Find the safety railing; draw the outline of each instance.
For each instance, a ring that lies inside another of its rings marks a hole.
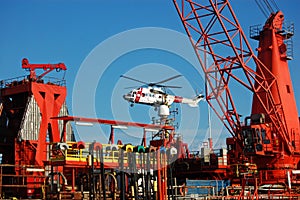
[[[20,194],[13,194],[14,192],[21,193],[27,193],[27,196],[33,195],[33,193],[40,195],[41,191],[41,187],[42,188],[44,184],[45,175],[45,170],[43,167],[32,165],[20,165],[4,164],[0,164],[0,199],[4,199],[8,196],[15,195],[22,195]],[[17,168],[19,173],[15,173]]]
[[[131,145],[101,144],[102,149],[94,148],[91,152],[90,145],[93,143],[73,142],[66,143],[54,143],[50,144],[49,151],[49,158],[52,163],[56,162],[60,162],[60,164],[68,164],[68,162],[73,162],[71,163],[77,162],[83,164],[89,164],[92,155],[93,155],[94,163],[96,165],[100,164],[101,155],[105,166],[119,166],[120,162],[124,163],[124,167],[128,167],[133,161],[135,165],[139,167],[144,167],[147,163],[154,167],[157,160],[157,153],[155,147],[150,147],[146,148],[140,145],[136,146]],[[177,151],[173,146],[171,149],[165,149],[160,151],[161,155],[166,154],[168,150],[170,154],[175,155]],[[167,156],[161,156],[161,162],[163,162],[163,165],[167,165],[169,161],[167,160]]]
[[[40,80],[36,80],[34,81],[30,80],[29,76],[20,76],[14,78],[2,80],[0,82],[0,89],[14,87],[19,85],[23,85],[26,84],[30,82],[34,82],[47,84],[51,85],[64,86],[66,85],[66,80],[53,77],[42,77],[44,78]]]

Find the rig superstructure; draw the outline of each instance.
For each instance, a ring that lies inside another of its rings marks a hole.
[[[31,199],[195,199],[266,199],[279,198],[300,199],[300,135],[299,118],[288,65],[289,55],[289,42],[293,34],[293,25],[284,26],[284,14],[280,11],[271,14],[263,27],[253,26],[250,30],[250,37],[259,41],[258,56],[252,50],[228,0],[172,0],[198,58],[201,69],[205,72],[207,83],[206,100],[232,136],[226,139],[227,148],[213,149],[211,144],[205,145],[198,151],[191,152],[181,136],[177,134],[174,126],[167,123],[159,124],[149,124],[102,119],[95,119],[69,115],[66,103],[66,93],[65,80],[51,79],[44,76],[52,71],[66,70],[64,63],[52,64],[32,64],[26,59],[22,59],[22,68],[29,70],[29,76],[0,81],[0,199],[10,198]],[[98,123],[110,126],[109,140],[106,144],[95,141],[75,141],[71,123]],[[252,92],[251,114],[242,121],[236,105],[237,101],[232,91],[236,85]],[[115,129],[119,126],[136,127],[141,129],[142,140],[140,144],[125,143],[115,139]],[[214,61],[208,65],[206,61],[208,55]],[[36,69],[43,69],[44,73],[37,75]],[[151,141],[145,140],[150,132]]]

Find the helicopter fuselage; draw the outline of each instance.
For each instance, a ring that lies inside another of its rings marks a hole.
[[[123,96],[124,99],[133,104],[134,103],[150,105],[156,107],[162,105],[166,105],[170,106],[173,103],[185,103],[190,105],[191,106],[195,107],[202,98],[203,100],[203,95],[198,95],[196,98],[192,99],[185,98],[168,94],[163,91],[162,88],[156,87],[141,87],[131,91]]]

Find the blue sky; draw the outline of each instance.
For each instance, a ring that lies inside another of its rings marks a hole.
[[[0,8],[0,79],[6,79],[24,75],[28,73],[21,69],[21,61],[25,56],[31,63],[51,63],[64,62],[68,68],[66,76],[68,91],[67,104],[72,114],[74,99],[73,92],[82,89],[88,91],[91,87],[95,87],[94,98],[96,117],[123,120],[131,120],[148,123],[151,117],[156,115],[155,111],[143,106],[137,106],[130,108],[120,95],[129,91],[123,87],[139,85],[127,80],[120,80],[119,76],[123,73],[148,82],[155,82],[177,74],[183,74],[183,78],[172,81],[168,84],[184,85],[186,89],[172,90],[174,94],[190,97],[194,95],[195,90],[202,91],[204,87],[200,72],[196,77],[197,70],[190,67],[187,61],[167,51],[160,49],[147,48],[128,52],[121,55],[110,63],[109,67],[105,68],[97,85],[90,86],[90,76],[99,72],[99,66],[88,68],[89,76],[84,74],[82,69],[89,61],[89,56],[93,56],[97,51],[101,53],[94,62],[99,64],[108,57],[107,53],[120,52],[122,47],[126,45],[126,33],[139,34],[135,29],[149,31],[149,35],[136,35],[134,42],[153,39],[152,30],[144,27],[157,27],[163,34],[165,30],[170,30],[185,34],[183,27],[172,2],[167,0],[112,0],[108,1],[100,0],[50,0],[41,1],[37,0],[2,0]],[[289,62],[298,109],[300,109],[300,81],[299,77],[300,71],[298,64],[300,60],[300,38],[298,30],[300,30],[300,20],[298,16],[300,6],[297,0],[276,1],[279,7],[285,15],[286,19],[295,23],[294,50],[294,60]],[[181,116],[179,120],[182,132],[187,136],[188,128],[194,126],[198,129],[193,137],[206,138],[207,128],[206,105],[203,101],[196,111],[188,107],[178,106]],[[231,4],[239,21],[248,36],[249,25],[264,24],[265,18],[258,8],[254,0],[232,0]],[[88,117],[94,114],[83,110],[78,110],[78,114]],[[188,121],[182,119],[187,115],[194,114],[199,116]],[[83,134],[82,139],[94,139],[94,136]],[[158,35],[156,40],[167,43],[166,39]],[[124,36],[125,39],[116,43],[113,39]],[[257,48],[257,42],[249,40],[253,48]],[[191,50],[188,43],[181,49]],[[251,105],[247,102],[242,106],[250,109]],[[77,82],[83,76],[84,83]],[[85,108],[89,105],[82,105],[81,108]],[[100,48],[107,47],[104,51]]]

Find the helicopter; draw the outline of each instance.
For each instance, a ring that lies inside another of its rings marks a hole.
[[[158,82],[153,83],[149,83],[132,78],[127,76],[121,75],[120,77],[124,78],[141,83],[145,85],[132,90],[123,96],[124,99],[129,102],[131,107],[136,103],[139,104],[143,104],[153,106],[156,108],[162,106],[169,106],[174,103],[178,103],[187,104],[192,107],[197,107],[199,102],[204,99],[204,95],[202,94],[197,95],[195,98],[183,98],[185,97],[171,95],[166,93],[164,89],[167,88],[182,88],[179,86],[175,86],[161,85],[161,84],[179,77],[182,75],[177,75]]]

